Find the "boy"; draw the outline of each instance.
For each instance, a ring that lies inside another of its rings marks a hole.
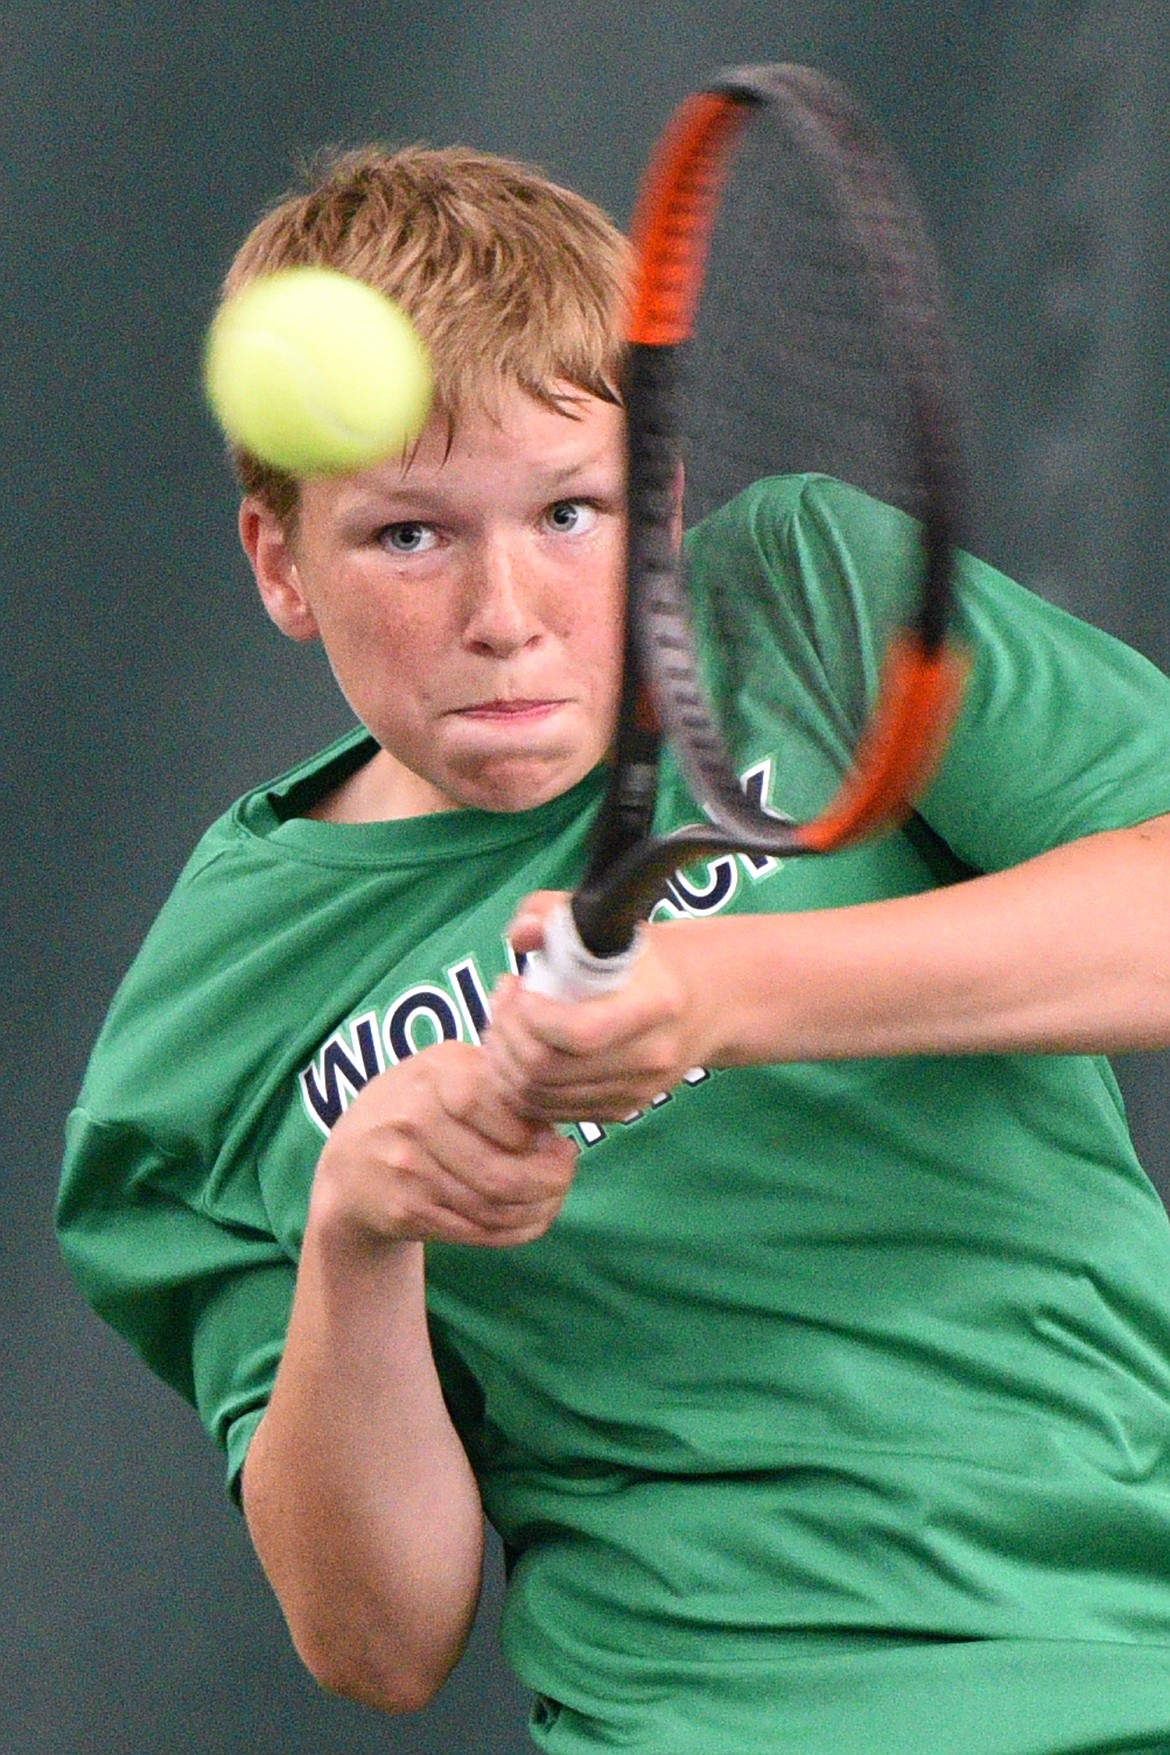
[[[321,638],[361,729],[237,806],[202,842],[111,1009],[72,1125],[59,1213],[64,1248],[93,1301],[197,1406],[228,1454],[230,1477],[301,1654],[322,1683],[395,1712],[425,1704],[458,1657],[475,1609],[485,1508],[510,1555],[504,1645],[536,1697],[533,1737],[554,1752],[620,1746],[656,1755],[932,1749],[987,1755],[1161,1746],[1170,1739],[1170,1234],[1133,1156],[1103,1051],[1170,1043],[1170,685],[1143,661],[969,561],[962,608],[975,666],[962,724],[920,815],[901,835],[826,862],[717,863],[664,898],[626,991],[571,1007],[522,991],[510,970],[580,866],[612,724],[619,657],[623,493],[618,367],[625,247],[597,210],[520,167],[469,152],[350,155],[259,223],[226,284],[296,261],[326,261],[400,298],[432,349],[439,403],[415,452],[347,478],[291,482],[242,457],[241,535],[271,619],[294,640]],[[764,482],[691,534],[690,569],[700,606],[721,570],[741,577],[750,630],[719,681],[749,728],[736,755],[776,806],[801,814],[831,790],[899,582],[906,520],[838,483]],[[694,818],[680,779],[666,771],[662,820]]]

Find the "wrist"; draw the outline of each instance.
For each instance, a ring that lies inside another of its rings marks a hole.
[[[733,1063],[732,1033],[729,1029],[729,996],[719,948],[711,931],[714,922],[684,920],[647,926],[645,932],[655,951],[679,990],[678,1012],[687,1066],[715,1066]]]
[[[317,1250],[325,1260],[357,1272],[364,1264],[375,1268],[390,1258],[408,1257],[416,1251],[421,1258],[422,1244],[416,1239],[396,1234],[383,1206],[376,1209],[362,1195],[363,1180],[354,1176],[343,1151],[331,1151],[332,1142],[328,1143],[319,1158],[310,1195],[303,1248]]]

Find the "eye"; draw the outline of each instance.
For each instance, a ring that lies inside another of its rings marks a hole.
[[[385,549],[396,555],[414,555],[427,552],[436,545],[437,535],[433,527],[419,521],[403,521],[385,526],[378,532],[378,541]]]
[[[557,534],[575,535],[586,534],[596,527],[599,517],[598,507],[589,502],[578,500],[565,500],[556,502],[543,514],[548,528]]]

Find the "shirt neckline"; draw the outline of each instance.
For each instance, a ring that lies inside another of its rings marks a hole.
[[[350,824],[326,822],[300,814],[374,755],[378,746],[368,732],[359,727],[285,775],[247,794],[234,809],[235,826],[242,833],[288,853],[325,864],[357,866],[415,859],[426,862],[441,854],[452,859],[554,836],[580,813],[600,800],[608,770],[599,765],[567,792],[529,811],[499,812],[462,808],[403,819]]]

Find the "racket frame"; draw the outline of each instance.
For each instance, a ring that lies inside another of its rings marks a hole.
[[[633,227],[636,268],[624,377],[628,467],[627,619],[622,697],[609,786],[596,821],[585,875],[571,901],[571,918],[583,949],[602,965],[625,954],[669,876],[682,865],[731,851],[780,856],[826,854],[894,827],[905,818],[936,767],[961,701],[966,663],[949,636],[961,476],[934,259],[915,201],[893,157],[849,94],[836,82],[802,66],[782,65],[732,69],[678,107],[644,177]],[[921,584],[914,616],[891,643],[872,716],[838,792],[811,822],[797,823],[767,815],[745,794],[706,700],[690,630],[680,551],[680,350],[693,332],[713,227],[730,164],[752,115],[767,105],[824,181],[862,262],[893,374],[906,401],[921,491]],[[652,838],[661,737],[673,742],[685,775],[710,822]]]

